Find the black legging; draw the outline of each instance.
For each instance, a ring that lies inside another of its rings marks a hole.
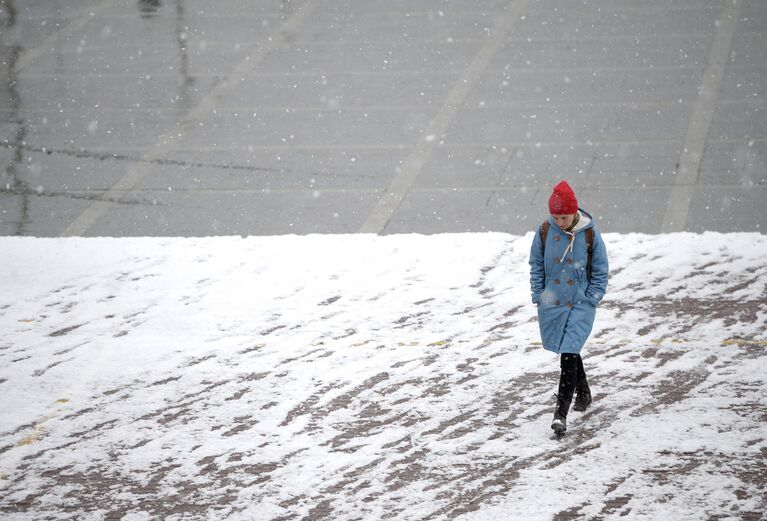
[[[569,406],[579,381],[586,382],[586,377],[581,356],[577,354],[562,354],[560,361],[561,370],[558,393],[560,398]]]

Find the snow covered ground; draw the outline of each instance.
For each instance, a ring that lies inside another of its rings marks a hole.
[[[558,358],[540,347],[534,308],[529,302],[527,256],[532,235],[478,234],[375,236],[371,235],[128,239],[68,239],[0,238],[0,395],[0,511],[4,519],[334,519],[480,520],[537,519],[758,519],[767,508],[764,473],[767,450],[767,238],[762,234],[605,235],[611,262],[610,288],[583,356],[596,400],[587,413],[570,413],[568,436],[555,441],[549,429],[558,374]]]

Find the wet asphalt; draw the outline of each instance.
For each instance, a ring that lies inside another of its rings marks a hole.
[[[545,217],[549,190],[559,179],[569,179],[584,206],[607,232],[764,231],[767,226],[767,118],[764,111],[767,80],[767,4],[757,0],[652,0],[639,3],[627,0],[320,1],[84,0],[32,1],[0,0],[0,234],[32,236],[176,236],[358,233],[527,232]]]

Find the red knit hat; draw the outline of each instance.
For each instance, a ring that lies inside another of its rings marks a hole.
[[[570,186],[566,181],[560,181],[554,188],[548,203],[550,213],[556,215],[568,215],[577,213],[578,209],[578,203],[574,192]]]

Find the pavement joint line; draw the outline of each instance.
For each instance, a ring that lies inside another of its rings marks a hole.
[[[618,35],[602,36],[583,36],[567,38],[557,37],[517,37],[508,39],[506,43],[534,43],[543,42],[550,43],[557,42],[561,43],[582,42],[602,42],[625,41],[637,42],[648,41],[662,41],[688,39],[701,39],[709,37],[709,33],[694,33],[681,33],[651,34],[636,36],[622,36]],[[300,42],[303,47],[336,46],[358,47],[365,45],[371,48],[382,47],[391,47],[391,42],[382,38],[381,40],[356,40],[346,39],[342,42],[334,40],[324,40],[304,41]],[[447,39],[449,37],[441,37],[437,38],[422,38],[418,39],[412,38],[407,40],[407,45],[428,44],[438,44],[443,43],[450,46],[457,44],[478,44],[484,42],[485,38],[476,38],[472,37]],[[228,42],[212,42],[212,46],[228,46]]]
[[[355,70],[329,72],[325,71],[293,71],[289,72],[267,71],[252,72],[252,77],[257,78],[282,77],[323,77],[327,78],[353,76],[460,76],[462,71],[458,70],[453,71],[401,70]],[[40,72],[21,73],[20,77],[24,79],[51,78],[96,78],[101,79],[144,78],[146,73],[117,72],[109,70],[100,72],[68,73],[55,74]],[[595,73],[594,67],[581,67],[535,68],[527,66],[498,69],[488,68],[490,72],[505,73],[557,74],[568,73],[584,73],[590,75]],[[629,66],[600,66],[596,72],[667,71],[697,71],[703,68],[699,65],[678,64],[680,65]],[[744,69],[763,70],[765,65],[731,64],[731,68],[740,70]],[[223,77],[224,73],[215,73],[202,72],[192,75],[196,78],[218,78]],[[179,73],[171,72],[152,73],[152,78],[177,78]]]
[[[239,118],[253,118],[252,111],[259,114],[272,113],[284,114],[305,113],[314,113],[339,114],[361,112],[404,112],[431,111],[432,107],[428,107],[416,105],[392,105],[390,106],[348,106],[340,108],[329,108],[325,106],[305,107],[278,106],[262,107],[243,107],[219,106],[216,110],[217,114],[231,116],[235,115]],[[681,102],[673,101],[651,102],[609,102],[545,104],[486,104],[482,107],[462,107],[462,110],[490,110],[494,109],[513,110],[522,110],[602,108],[606,107],[617,108],[624,108],[632,110],[647,109],[662,107],[692,105],[691,101]],[[178,110],[174,108],[163,108],[115,108],[99,109],[100,113],[129,113],[174,114]],[[721,102],[733,105],[764,105],[763,101],[746,99],[726,101]],[[72,113],[80,115],[82,110],[71,109],[56,113],[63,118],[71,118]],[[47,113],[46,109],[29,109],[27,113]],[[14,113],[13,109],[0,109],[0,113]]]
[[[41,43],[27,51],[23,52],[21,56],[16,62],[11,74],[17,76],[27,67],[39,57],[57,47],[57,43],[63,38],[69,36],[73,33],[79,31],[95,18],[96,13],[105,9],[108,7],[122,3],[127,3],[126,0],[106,0],[93,7],[85,9],[83,13],[49,36]]]
[[[713,118],[726,64],[729,59],[732,42],[740,12],[741,0],[727,0],[718,23],[718,27],[712,44],[708,63],[704,72],[698,98],[694,106],[678,164],[674,187],[671,192],[665,214],[660,229],[661,233],[681,232],[686,229],[690,208],[697,186],[701,161]]]
[[[426,112],[430,107],[411,105],[399,105],[397,106],[352,106],[330,109],[326,107],[263,107],[257,108],[217,107],[217,114],[224,114],[241,118],[252,118],[251,112],[262,114],[326,113],[331,115],[338,114],[361,112],[406,112],[411,113],[419,111]],[[487,104],[479,110],[498,109],[510,110],[515,109],[528,109],[532,110],[551,109],[564,109],[602,108],[607,107],[618,108],[625,107],[632,110],[645,109],[651,109],[661,107],[690,105],[692,102],[670,102],[651,102],[631,103],[613,102],[597,103],[563,104],[552,105],[548,104],[522,105]],[[174,114],[177,109],[167,108],[148,108],[136,109],[111,108],[100,109],[100,113],[121,114],[126,112],[144,114]],[[71,118],[73,114],[81,115],[81,111],[75,109],[56,113],[62,118]],[[761,101],[736,100],[729,104],[762,105]],[[46,109],[32,109],[25,112],[32,114],[46,114]],[[0,114],[11,114],[17,112],[13,109],[0,109]]]
[[[382,193],[382,188],[332,188],[310,187],[286,188],[198,188],[174,187],[170,190],[166,187],[143,188],[139,193],[132,190],[122,192],[123,197],[129,193],[144,194],[166,194],[175,192],[187,194],[220,194],[224,193],[241,194],[320,194],[342,194],[346,193],[355,194]],[[472,186],[428,187],[412,188],[411,193],[451,193],[465,192],[469,193],[498,192],[504,193],[517,192],[524,194],[529,194],[536,190],[537,186],[529,185],[527,186]],[[643,185],[625,184],[627,185],[586,184],[582,185],[582,189],[606,191],[630,191],[634,192],[668,190],[673,187],[669,184],[648,184]],[[710,184],[700,185],[706,189],[725,190],[744,189],[742,184]],[[94,189],[86,190],[68,189],[67,192],[57,195],[91,195],[98,194],[102,195],[107,191]]]
[[[692,105],[695,101],[686,101],[661,100],[657,101],[637,101],[593,102],[545,104],[541,103],[530,104],[518,103],[509,103],[487,104],[474,110],[489,110],[496,109],[511,110],[522,109],[539,110],[601,108],[625,108],[633,110],[650,109],[661,107],[683,106]],[[306,112],[317,113],[373,112],[380,111],[406,112],[423,111],[434,107],[426,107],[415,105],[377,106],[348,106],[340,108],[329,108],[325,106],[307,107],[278,106],[268,107],[235,107],[226,105],[217,107],[217,114],[226,114],[237,113],[237,117],[252,117],[248,112],[289,114]],[[161,114],[165,113],[172,114],[177,112],[177,108],[128,108],[109,108],[99,109],[100,113],[140,113]],[[760,106],[764,105],[764,101],[756,98],[748,99],[720,99],[718,103],[724,105],[747,105]],[[68,118],[74,113],[81,113],[81,111],[73,109],[58,112],[57,115]],[[29,109],[25,111],[32,114],[49,113],[49,109]],[[6,109],[0,108],[0,113],[14,113],[15,109]],[[462,110],[470,110],[474,107],[462,107]]]
[[[600,36],[582,36],[569,38],[553,37],[536,37],[531,40],[535,42],[600,42],[605,41],[670,40],[703,38],[707,37],[709,33],[693,33],[686,33],[651,34],[636,36],[622,36],[618,35]],[[346,39],[342,41],[332,40],[321,40],[303,41],[299,44],[304,47],[323,46],[339,46],[358,47],[363,44],[372,47],[391,47],[391,42],[382,37],[379,41],[366,39],[358,40]],[[451,45],[465,43],[477,43],[484,42],[485,38],[454,38],[448,41],[446,36],[437,38],[412,38],[407,40],[408,45],[442,43]],[[231,42],[224,40],[209,40],[206,44],[208,48],[223,47],[231,47]],[[91,45],[87,47],[87,52],[96,52],[112,48],[107,46]],[[506,40],[510,43],[521,42],[529,43],[531,38],[525,37],[517,37]],[[123,48],[142,48],[139,44],[126,43]],[[66,49],[63,53],[76,53],[76,50]],[[749,31],[749,33],[759,33],[762,31]],[[393,26],[400,27],[396,22]],[[111,3],[116,0],[107,0]]]
[[[437,148],[454,150],[461,149],[499,149],[515,147],[520,148],[536,148],[563,147],[571,148],[609,146],[623,146],[627,145],[642,146],[654,146],[677,145],[682,144],[682,139],[673,139],[671,140],[630,140],[554,142],[542,142],[536,143],[526,142],[507,142],[439,144]],[[251,145],[244,147],[220,147],[214,148],[198,147],[183,149],[189,151],[214,151],[237,150],[241,148],[246,148],[250,151],[280,151],[303,150],[307,151],[330,150],[348,151],[355,150],[407,150],[416,148],[418,144],[363,144],[333,145]],[[765,140],[761,139],[746,139],[732,141],[738,143]]]
[[[354,71],[350,70],[341,72],[303,71],[280,72],[276,71],[261,71],[252,73],[252,77],[258,78],[271,77],[320,77],[369,76],[403,75],[414,76],[460,76],[461,70],[452,71],[442,70],[438,71],[398,70],[362,70]],[[147,74],[138,72],[126,72],[105,71],[101,72],[78,73],[66,72],[60,74],[37,72],[22,73],[21,78],[87,78],[91,77],[98,78],[145,78]],[[202,71],[192,74],[196,78],[216,78],[223,77],[224,73],[206,72]],[[175,80],[178,76],[178,72],[158,72],[151,74],[152,78],[171,78]]]
[[[682,145],[682,139],[672,140],[646,140],[571,142],[545,142],[541,143],[519,142],[506,142],[441,144],[439,148],[448,150],[465,149],[485,149],[497,151],[514,148],[534,148],[565,147],[570,148],[593,147],[642,146],[646,147],[676,145]],[[416,146],[411,144],[363,144],[341,145],[269,145],[238,147],[178,147],[174,150],[179,153],[214,152],[226,152],[243,150],[264,152],[269,151],[370,151],[408,151]],[[133,151],[138,152],[152,150],[154,146],[125,146],[117,148],[109,148],[97,147],[87,150],[87,153],[98,154],[123,154]],[[732,139],[710,139],[708,144],[738,144],[767,143],[767,137],[751,137]],[[12,148],[11,142],[0,142],[0,148]],[[139,161],[150,161],[149,157],[143,156]],[[37,152],[30,146],[24,150]],[[173,157],[170,162],[182,160]],[[81,151],[72,149],[73,152]],[[154,162],[159,163],[155,158]]]
[[[435,145],[443,136],[455,118],[456,114],[496,52],[503,44],[512,27],[520,18],[529,0],[514,0],[507,5],[502,21],[496,25],[483,45],[475,55],[465,71],[452,88],[441,108],[428,127],[422,140],[405,160],[399,172],[360,228],[360,233],[382,233],[430,157]]]
[[[269,54],[286,41],[286,34],[294,30],[312,13],[316,6],[315,0],[308,0],[305,4],[301,5],[286,22],[276,29],[257,47],[253,53],[249,54],[198,103],[177,126],[159,139],[157,145],[148,151],[143,161],[133,164],[128,170],[103,196],[105,200],[97,201],[88,206],[76,219],[65,228],[60,236],[64,237],[84,235],[100,218],[106,215],[115,203],[112,199],[133,189],[154,166],[154,161],[165,157],[183,138],[188,130],[195,128],[204,117],[214,110],[227,90],[242,79],[246,73],[257,65]]]
[[[238,147],[178,147],[175,151],[179,153],[247,151],[251,152],[288,151],[405,151],[412,149],[415,145],[411,144],[393,144],[389,145],[371,144],[357,144],[348,146],[334,145],[273,145]],[[641,146],[648,147],[675,145],[682,145],[682,139],[661,141],[654,140],[642,141],[593,141],[588,143],[578,142],[555,142],[536,144],[525,142],[444,144],[439,147],[446,150],[475,149],[501,150],[513,148],[539,148],[562,147],[572,148],[593,147]],[[121,154],[151,150],[153,146],[126,146],[117,148],[95,147],[84,152],[101,155]],[[767,137],[756,138],[750,138],[708,140],[708,144],[740,144],[767,143]],[[13,148],[1,142],[0,148]],[[43,152],[34,148],[27,148],[32,152]],[[141,157],[139,161],[149,161],[148,157]],[[181,159],[170,159],[169,162],[182,161]]]

